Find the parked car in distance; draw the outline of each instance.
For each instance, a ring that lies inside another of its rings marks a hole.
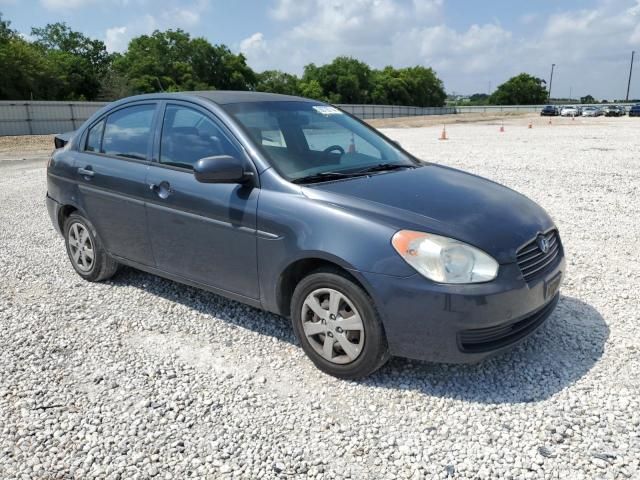
[[[559,115],[559,111],[557,107],[553,105],[547,105],[542,108],[542,109],[540,113],[541,116],[557,116]]]
[[[602,115],[602,111],[597,107],[593,106],[587,106],[582,108],[582,116],[587,117],[595,117],[600,116]]]
[[[611,117],[617,117],[625,115],[625,108],[617,105],[607,105],[602,107],[601,108],[602,113],[603,111],[604,116]]]
[[[574,117],[578,115],[578,109],[574,106],[565,106],[561,108],[560,114],[561,116],[572,117]]]
[[[640,116],[640,104],[636,104],[631,107],[628,113],[629,117],[636,117]]]
[[[54,226],[63,236],[71,265],[85,281],[108,280],[122,264],[200,288],[290,318],[301,347],[319,369],[343,379],[370,375],[393,355],[442,362],[475,362],[513,346],[538,329],[555,309],[565,268],[564,254],[558,230],[548,214],[532,201],[506,187],[459,170],[419,160],[369,125],[330,105],[298,97],[254,92],[216,91],[135,96],[111,103],[96,113],[53,153],[47,168],[47,208]]]

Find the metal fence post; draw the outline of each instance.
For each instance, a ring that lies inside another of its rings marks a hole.
[[[28,126],[29,134],[29,135],[33,135],[33,129],[31,116],[30,111],[30,104],[28,103],[24,103],[26,114],[26,121]]]
[[[70,112],[70,117],[72,125],[73,130],[76,130],[76,125],[75,121],[73,104],[71,103],[68,104]]]

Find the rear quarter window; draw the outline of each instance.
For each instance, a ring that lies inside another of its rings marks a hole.
[[[87,136],[87,142],[86,140],[85,150],[91,152],[100,152],[102,140],[103,131],[104,131],[105,120],[103,120],[91,127]]]

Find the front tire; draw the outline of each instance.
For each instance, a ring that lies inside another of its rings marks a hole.
[[[294,331],[306,354],[320,370],[338,378],[351,379],[368,376],[385,364],[389,357],[387,342],[381,322],[372,300],[363,289],[339,270],[326,268],[319,270],[302,279],[297,286],[292,297],[291,308]]]
[[[65,221],[63,229],[66,247],[69,258],[73,267],[80,276],[87,281],[96,282],[105,280],[112,277],[116,272],[118,268],[118,263],[107,254],[98,238],[94,227],[87,219],[77,213],[72,213]]]

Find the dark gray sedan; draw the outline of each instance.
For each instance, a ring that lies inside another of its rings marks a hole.
[[[516,344],[537,329],[552,312],[558,300],[565,262],[559,234],[551,218],[538,205],[508,188],[464,172],[418,160],[371,127],[331,105],[301,98],[250,92],[197,92],[137,96],[115,102],[100,110],[69,138],[57,137],[57,148],[49,162],[47,204],[51,219],[64,238],[72,267],[87,281],[110,279],[120,265],[127,265],[289,317],[302,348],[321,370],[344,379],[370,375],[392,355],[443,362],[474,362]]]

